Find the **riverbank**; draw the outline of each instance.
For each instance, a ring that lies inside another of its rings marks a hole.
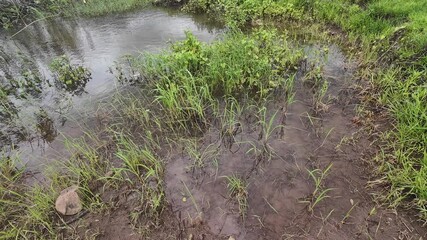
[[[0,25],[4,28],[8,29],[16,27],[20,28],[24,27],[33,22],[49,18],[60,17],[68,17],[75,18],[76,16],[87,17],[92,17],[110,14],[121,13],[143,8],[153,3],[149,0],[121,0],[115,1],[93,0],[88,1],[78,0],[61,0],[49,1],[45,0],[37,1],[9,1],[5,0],[0,2]]]
[[[235,237],[243,239],[309,237],[329,239],[343,239],[358,236],[381,239],[412,235],[425,236],[422,226],[398,209],[396,214],[374,202],[368,194],[373,192],[386,206],[417,209],[417,219],[426,220],[426,184],[427,105],[426,70],[422,67],[426,60],[423,18],[419,13],[426,5],[420,1],[413,5],[398,1],[392,6],[383,1],[355,4],[348,1],[261,1],[190,1],[183,6],[183,11],[206,13],[228,25],[229,31],[211,44],[202,43],[189,32],[185,40],[175,43],[165,52],[128,58],[113,70],[122,84],[139,87],[140,92],[133,94],[119,94],[95,113],[100,115],[98,130],[89,132],[82,139],[69,139],[66,143],[71,157],[45,174],[49,184],[33,188],[25,188],[25,172],[16,167],[17,157],[7,156],[1,161],[3,221],[0,225],[5,238],[22,236],[40,238],[57,236],[118,238],[114,231],[129,237],[149,236],[181,238],[224,238]],[[78,185],[85,211],[73,217],[60,216],[54,208],[54,202],[61,190],[74,184]],[[321,36],[319,42],[310,42],[311,34],[297,34],[289,31],[277,32],[274,27],[280,25],[319,26],[311,35]],[[349,59],[331,41],[346,47]],[[251,26],[252,33],[244,34],[239,30]],[[372,192],[364,190],[367,185],[374,187]],[[109,229],[113,222],[120,222],[117,227]],[[176,226],[164,224],[169,218]],[[107,212],[113,212],[114,216],[105,218]]]

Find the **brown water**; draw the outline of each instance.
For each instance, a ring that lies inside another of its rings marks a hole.
[[[48,67],[53,58],[63,55],[68,55],[74,64],[80,64],[90,69],[93,78],[84,86],[84,93],[76,96],[51,86],[43,85],[42,92],[33,96],[27,96],[27,101],[10,97],[17,108],[18,116],[11,124],[5,120],[0,125],[0,145],[9,149],[13,143],[19,150],[24,161],[31,168],[46,163],[46,159],[54,159],[63,152],[63,138],[59,133],[74,137],[81,135],[87,120],[93,118],[97,103],[103,99],[109,97],[121,86],[115,81],[115,77],[110,70],[116,61],[128,54],[138,54],[143,51],[154,52],[166,47],[168,43],[183,39],[187,30],[192,32],[200,39],[204,41],[212,41],[220,30],[213,25],[207,24],[203,17],[191,16],[159,9],[151,9],[144,11],[99,18],[68,20],[55,19],[38,23],[30,26],[15,36],[15,31],[0,32],[0,83],[4,83],[11,77],[16,77],[22,69],[31,68],[38,69],[46,79],[53,79]],[[38,117],[42,108],[46,114],[45,118]]]

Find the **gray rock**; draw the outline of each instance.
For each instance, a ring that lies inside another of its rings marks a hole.
[[[55,206],[56,209],[60,214],[68,216],[77,214],[78,213],[82,210],[82,204],[80,198],[77,193],[78,188],[79,187],[74,185],[63,190],[61,192],[58,198],[56,199]]]

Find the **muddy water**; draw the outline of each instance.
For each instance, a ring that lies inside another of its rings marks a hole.
[[[214,155],[205,158],[206,164],[200,168],[192,168],[193,159],[184,151],[173,156],[169,163],[166,181],[167,185],[167,194],[175,212],[195,230],[191,233],[195,239],[228,239],[229,235],[241,240],[274,239],[407,239],[425,237],[425,232],[422,227],[400,212],[384,209],[374,203],[366,188],[368,173],[364,171],[363,159],[370,159],[367,137],[359,134],[360,127],[353,121],[357,102],[351,88],[354,84],[353,65],[337,46],[319,45],[310,45],[305,48],[309,61],[316,62],[318,50],[328,48],[327,54],[321,57],[324,67],[322,72],[329,84],[324,102],[326,106],[320,111],[314,113],[312,103],[313,91],[303,84],[302,73],[297,77],[295,102],[289,106],[283,136],[279,136],[279,128],[268,141],[275,151],[271,158],[258,163],[257,157],[249,150],[259,141],[260,127],[248,116],[242,115],[238,119],[242,126],[242,132],[236,135],[234,146],[230,150],[221,145],[219,128],[213,127],[207,134],[197,141],[199,148],[206,153],[218,150]],[[227,190],[227,181],[225,177],[233,175],[245,179],[248,184],[247,211],[245,217],[241,217],[235,197],[231,196]],[[330,166],[330,171],[322,182],[323,189],[329,189],[326,198],[316,204],[313,212],[309,212],[307,200],[313,202],[312,195],[315,189],[314,182],[307,172],[316,169],[323,170]],[[280,99],[269,104],[269,119],[283,104]],[[215,237],[206,237],[196,229],[198,225],[206,226]],[[282,122],[279,117],[274,120],[275,127]]]
[[[183,39],[185,30],[193,32],[198,38],[204,41],[211,41],[219,30],[215,26],[207,24],[204,18],[185,15],[160,9],[151,9],[146,11],[92,19],[63,20],[57,19],[41,22],[30,26],[18,34],[14,36],[15,32],[0,32],[0,54],[2,62],[0,69],[0,79],[3,83],[12,78],[19,76],[21,70],[29,68],[38,70],[45,79],[52,79],[48,67],[53,58],[63,55],[69,56],[73,64],[79,64],[89,68],[92,74],[92,78],[84,87],[84,93],[77,96],[44,84],[41,93],[34,96],[28,95],[26,100],[11,98],[18,111],[18,116],[11,125],[5,121],[0,124],[2,135],[0,146],[9,147],[13,144],[20,150],[23,160],[31,168],[46,163],[47,159],[54,159],[63,153],[63,137],[59,133],[75,137],[81,135],[85,124],[93,120],[96,103],[109,96],[119,87],[116,83],[115,78],[109,69],[123,56],[129,54],[137,54],[142,51],[157,51],[167,46],[168,42]],[[36,115],[42,110],[47,114],[46,120],[40,124],[40,118]],[[40,134],[39,125],[44,129]]]

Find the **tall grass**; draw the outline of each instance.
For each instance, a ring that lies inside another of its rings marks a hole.
[[[178,127],[202,129],[208,123],[213,111],[217,108],[217,97],[229,97],[240,98],[248,94],[257,99],[266,98],[273,90],[284,86],[294,79],[290,75],[295,69],[297,64],[302,57],[302,53],[299,49],[290,47],[285,37],[272,30],[260,30],[248,35],[238,31],[227,33],[222,39],[211,44],[201,43],[192,33],[187,33],[187,38],[183,41],[173,44],[168,51],[158,54],[145,54],[141,57],[133,60],[139,63],[133,66],[139,66],[139,70],[145,81],[154,86],[154,93],[157,102],[161,104],[173,122],[176,122]]]

